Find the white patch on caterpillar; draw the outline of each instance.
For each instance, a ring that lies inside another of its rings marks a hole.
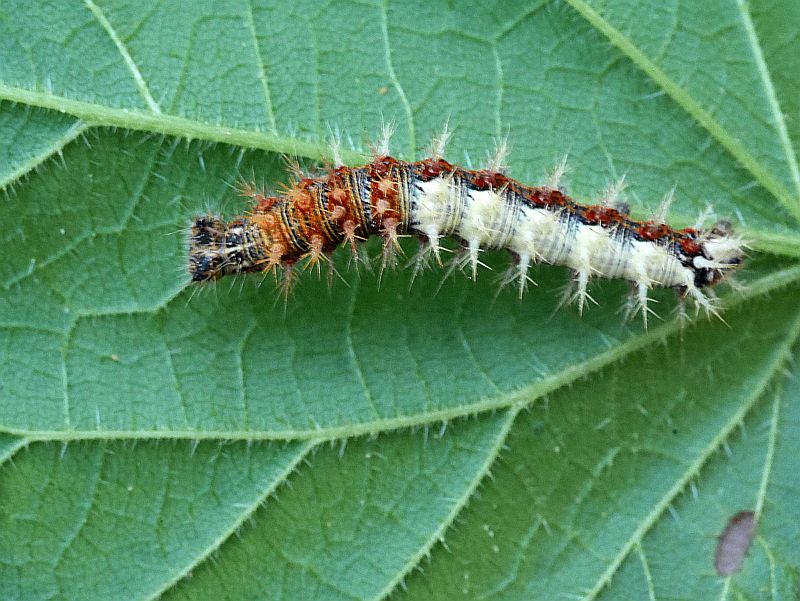
[[[440,177],[427,182],[417,184],[419,191],[413,196],[411,215],[409,221],[412,227],[423,233],[428,239],[426,250],[433,253],[439,263],[441,263],[439,242],[442,236],[451,235],[455,228],[455,224],[461,219],[454,208],[454,203],[450,200],[454,193],[451,191],[452,179],[447,177]]]
[[[501,190],[472,190],[455,182],[447,175],[424,182],[418,182],[411,202],[411,226],[427,237],[430,251],[438,256],[440,239],[445,236],[456,236],[465,242],[467,254],[461,261],[470,265],[473,278],[477,271],[479,253],[486,249],[506,248],[518,256],[516,278],[522,291],[527,281],[527,270],[531,263],[544,263],[569,267],[575,273],[574,280],[577,290],[571,297],[582,311],[589,297],[586,287],[592,278],[620,278],[630,281],[635,289],[633,313],[641,311],[646,324],[648,313],[652,313],[648,306],[648,291],[655,287],[681,288],[705,310],[715,312],[712,301],[694,285],[694,270],[683,265],[670,248],[657,242],[634,239],[617,228],[585,224],[565,212],[546,208],[533,208],[513,201]],[[730,267],[726,260],[741,255],[742,242],[735,238],[722,237],[704,242],[706,250],[715,259],[695,258],[693,265],[698,268],[721,269]],[[661,212],[669,204],[672,195],[668,194],[662,205]]]

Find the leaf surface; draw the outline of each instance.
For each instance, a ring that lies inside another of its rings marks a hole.
[[[796,386],[783,387],[786,377],[777,371],[791,353],[800,322],[794,292],[783,297],[781,321],[788,326],[777,339],[765,340],[763,322],[743,310],[730,315],[731,330],[709,326],[706,334],[648,351],[643,357],[615,365],[567,391],[559,391],[520,416],[507,441],[508,451],[499,457],[493,478],[463,514],[464,522],[447,538],[449,550],[407,583],[408,590],[397,597],[407,599],[494,598],[501,599],[547,598],[550,590],[587,598],[647,598],[652,590],[654,598],[719,598],[731,584],[713,573],[714,548],[728,518],[742,509],[756,510],[788,517],[777,506],[794,506],[795,478],[774,472],[774,466],[789,461],[796,448],[794,410],[785,410],[786,403],[796,403]],[[796,534],[783,535],[765,527],[758,539],[786,569],[797,565]],[[734,577],[733,585],[757,588],[765,576],[759,569]],[[782,492],[772,489],[767,497],[770,482],[777,483]],[[779,449],[775,443],[788,438]]]
[[[160,589],[183,577],[198,558],[204,558],[243,524],[303,457],[308,447],[302,444],[192,443],[185,441],[136,444],[118,441],[97,443],[80,442],[64,447],[57,444],[38,444],[21,451],[2,468],[0,531],[0,578],[7,598],[30,599],[55,598],[148,598]]]
[[[439,598],[786,598],[797,594],[800,573],[796,527],[800,514],[793,462],[800,440],[797,385],[782,374],[798,346],[799,216],[797,8],[787,0],[652,5],[628,0],[451,4],[434,2],[188,2],[11,2],[0,5],[0,238],[4,251],[0,267],[0,584],[11,599],[126,598]],[[689,225],[711,203],[755,248],[742,273],[745,291],[724,292],[726,323],[701,321],[680,329],[669,292],[656,297],[662,321],[647,331],[616,314],[627,289],[621,281],[592,286],[597,303],[581,317],[571,308],[555,309],[567,272],[543,265],[532,273],[538,284],[522,302],[495,282],[508,258],[491,252],[476,282],[430,270],[412,284],[409,270],[383,275],[348,270],[347,253],[336,253],[334,286],[308,272],[285,305],[272,280],[249,277],[199,289],[187,285],[184,233],[194,214],[210,211],[232,216],[247,208],[233,188],[241,178],[273,191],[290,177],[279,153],[297,156],[310,170],[331,154],[331,137],[341,136],[346,162],[359,164],[386,120],[397,128],[392,148],[403,158],[423,157],[429,139],[448,121],[455,130],[448,159],[479,165],[497,137],[510,139],[509,174],[527,183],[539,183],[565,152],[573,168],[565,184],[575,197],[594,203],[609,183],[625,174],[634,214],[646,218],[669,188],[677,189],[670,222]],[[739,573],[723,579],[713,572],[715,542],[730,517],[744,508],[757,512],[759,528]]]

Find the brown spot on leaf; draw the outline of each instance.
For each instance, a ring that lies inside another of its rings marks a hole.
[[[715,554],[715,568],[719,576],[728,576],[740,570],[746,553],[755,534],[756,525],[755,514],[751,511],[741,511],[731,517],[719,538]]]

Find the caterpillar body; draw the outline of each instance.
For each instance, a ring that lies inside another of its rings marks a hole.
[[[359,167],[336,166],[320,177],[299,176],[280,196],[264,196],[247,187],[242,191],[255,201],[249,213],[229,221],[209,214],[195,218],[189,240],[189,269],[193,282],[204,282],[232,274],[282,270],[290,281],[293,267],[301,260],[312,266],[328,259],[330,252],[342,243],[349,245],[358,258],[358,244],[374,234],[384,239],[383,267],[395,263],[399,236],[409,234],[419,238],[418,268],[434,260],[441,264],[441,238],[454,237],[461,242],[451,268],[466,268],[475,278],[482,250],[505,249],[514,257],[506,281],[516,281],[522,294],[529,279],[528,270],[532,263],[563,265],[573,270],[567,299],[575,301],[581,311],[590,299],[587,289],[590,278],[623,278],[631,283],[629,312],[641,312],[647,324],[649,289],[656,287],[675,288],[681,300],[688,298],[708,312],[716,313],[715,297],[706,291],[726,278],[743,261],[745,245],[725,220],[710,226],[675,229],[663,223],[667,202],[654,220],[641,221],[630,218],[626,205],[610,200],[595,204],[581,204],[563,192],[554,179],[542,186],[527,186],[507,176],[496,159],[488,169],[472,170],[449,163],[438,154],[412,163],[394,158],[386,153]]]

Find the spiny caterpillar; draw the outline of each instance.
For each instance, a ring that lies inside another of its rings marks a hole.
[[[725,220],[703,229],[702,218],[696,227],[675,229],[662,222],[672,195],[667,195],[654,220],[641,221],[630,218],[628,208],[610,195],[598,204],[583,205],[565,194],[557,183],[564,170],[563,163],[544,186],[527,186],[506,176],[502,164],[506,151],[503,143],[486,169],[474,170],[454,165],[441,158],[447,134],[434,143],[432,157],[411,163],[391,157],[384,142],[370,163],[357,167],[336,166],[319,178],[299,174],[281,196],[264,196],[246,186],[242,191],[255,202],[250,212],[227,222],[213,215],[197,216],[190,231],[189,268],[193,282],[211,281],[226,275],[281,270],[288,286],[292,282],[294,266],[302,259],[307,266],[319,266],[341,242],[350,246],[357,260],[363,260],[358,244],[372,235],[383,237],[382,269],[395,264],[401,235],[410,234],[419,239],[416,270],[434,260],[441,265],[441,238],[454,236],[460,243],[450,270],[468,268],[475,279],[481,251],[505,248],[514,258],[504,282],[517,281],[521,297],[529,280],[528,269],[533,262],[568,266],[573,274],[564,300],[577,302],[580,312],[591,299],[586,288],[592,277],[621,278],[631,283],[628,314],[641,312],[647,327],[649,289],[656,287],[675,288],[681,301],[690,298],[701,308],[716,315],[715,297],[703,291],[723,281],[744,259],[744,244]]]

